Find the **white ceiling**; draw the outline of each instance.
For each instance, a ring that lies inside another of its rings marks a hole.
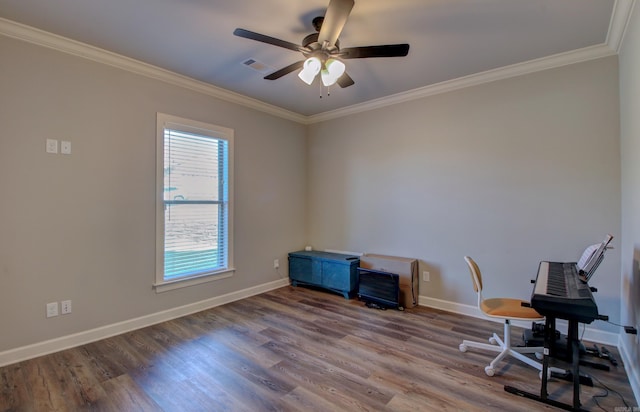
[[[232,31],[238,27],[296,43],[312,32],[311,19],[324,13],[330,0],[0,0],[0,17],[144,62],[303,116],[313,116],[393,96],[399,96],[449,81],[503,67],[574,51],[607,48],[613,54],[610,30],[618,33],[633,0],[469,0],[357,0],[340,38],[341,47],[350,47],[399,43],[410,43],[408,57],[357,59],[346,60],[347,71],[356,84],[344,89],[335,86],[321,98],[319,84],[305,85],[293,72],[275,81],[263,80],[263,74],[241,64],[250,58],[272,67],[274,71],[303,58],[300,53],[235,36]]]

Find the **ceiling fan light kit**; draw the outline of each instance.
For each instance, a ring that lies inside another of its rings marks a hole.
[[[328,87],[334,85],[340,77],[345,73],[346,67],[344,63],[336,59],[330,58],[325,63],[324,68],[321,72],[321,79],[324,86]]]
[[[303,65],[303,69],[299,72],[298,77],[306,83],[306,84],[311,85],[314,79],[321,69],[322,64],[319,58],[315,57],[310,57],[305,61]]]
[[[402,57],[408,55],[409,44],[398,44],[358,47],[340,49],[340,43],[338,39],[354,5],[354,0],[331,0],[324,17],[320,16],[313,19],[312,23],[317,32],[306,36],[300,45],[243,29],[238,28],[234,31],[234,35],[284,48],[302,53],[306,59],[291,64],[264,77],[268,80],[274,80],[301,68],[298,77],[307,84],[311,85],[319,72],[323,86],[328,87],[336,83],[342,88],[350,86],[355,83],[346,72],[346,66],[340,59],[349,59],[379,57]]]
[[[311,85],[318,74],[320,72],[322,84],[327,87],[334,85],[343,74],[344,74],[346,67],[344,63],[334,58],[330,58],[324,61],[317,57],[313,56],[304,61],[302,70],[299,72],[298,77],[307,84]]]

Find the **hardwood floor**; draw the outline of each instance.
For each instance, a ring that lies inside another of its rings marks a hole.
[[[537,370],[511,359],[502,362],[494,377],[487,377],[483,369],[494,356],[480,350],[459,351],[458,346],[464,338],[486,341],[491,331],[501,333],[501,324],[421,307],[401,311],[368,309],[356,299],[346,300],[340,295],[298,287],[287,287],[171,321],[64,351],[0,368],[0,411],[69,411],[86,410],[109,411],[409,411],[481,411],[494,410],[513,411],[556,410],[552,407],[504,392],[503,386],[507,384],[538,393],[540,383]],[[631,406],[636,405],[622,362],[608,372],[584,367],[582,371],[598,379],[594,387],[581,386],[581,399],[584,409],[614,411],[616,407]],[[549,397],[571,403],[571,384],[554,379],[549,386]],[[521,330],[513,327],[513,342],[521,342]],[[593,398],[605,393],[604,385],[612,389],[605,398]],[[618,359],[617,349],[608,347]]]

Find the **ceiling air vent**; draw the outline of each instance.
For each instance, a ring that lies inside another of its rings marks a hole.
[[[242,62],[242,64],[254,70],[264,74],[269,73],[274,71],[275,70],[271,67],[265,64],[254,59],[250,58]]]

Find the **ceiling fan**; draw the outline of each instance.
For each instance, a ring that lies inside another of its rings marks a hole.
[[[325,16],[321,16],[314,18],[312,23],[316,32],[305,37],[300,45],[240,28],[234,29],[234,35],[245,38],[300,52],[307,59],[298,61],[263,77],[268,80],[275,80],[298,69],[302,68],[298,76],[306,83],[310,85],[319,72],[323,83],[326,87],[336,83],[343,88],[353,85],[354,81],[345,71],[345,64],[340,60],[379,57],[402,57],[408,54],[409,44],[396,44],[345,48],[340,50],[339,37],[354,5],[354,0],[330,0]]]

